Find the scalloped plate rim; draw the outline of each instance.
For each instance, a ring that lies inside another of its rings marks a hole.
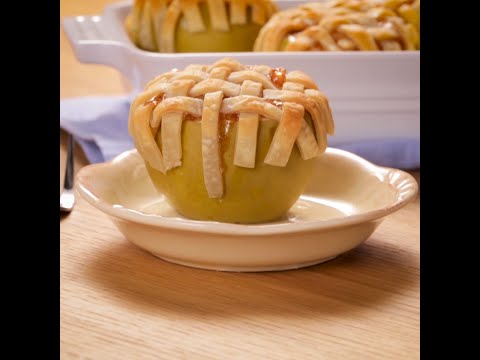
[[[326,152],[345,157],[360,164],[374,175],[384,177],[388,174],[395,174],[402,179],[403,186],[411,186],[403,198],[398,197],[388,206],[356,214],[325,220],[313,220],[295,223],[238,224],[209,221],[194,220],[183,218],[171,218],[152,214],[148,214],[117,204],[113,204],[93,193],[85,183],[85,179],[93,172],[94,173],[101,168],[110,167],[115,167],[127,158],[134,156],[139,156],[136,149],[129,150],[120,154],[110,161],[102,163],[87,165],[77,173],[76,190],[87,202],[101,211],[113,217],[142,224],[164,228],[186,231],[219,234],[234,234],[238,236],[269,235],[311,231],[325,231],[335,228],[349,226],[380,219],[395,212],[405,206],[414,198],[418,191],[418,185],[413,176],[402,170],[374,165],[361,157],[347,151],[328,147]]]

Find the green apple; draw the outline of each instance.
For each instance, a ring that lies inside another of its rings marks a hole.
[[[151,179],[158,190],[163,193],[179,214],[191,219],[206,220],[234,223],[257,223],[266,222],[278,219],[285,215],[302,193],[310,177],[314,164],[315,159],[303,160],[295,144],[286,167],[271,166],[263,162],[278,124],[275,120],[261,119],[258,127],[256,161],[255,168],[246,168],[237,166],[233,164],[235,142],[238,121],[221,121],[221,130],[228,133],[221,145],[223,168],[224,194],[221,199],[209,198],[204,182],[201,143],[201,121],[184,121],[182,129],[182,148],[183,152],[182,165],[169,170],[165,175],[146,164]],[[161,136],[160,132],[155,139],[161,150]],[[311,127],[311,118],[307,115],[307,122]]]
[[[175,50],[177,53],[194,52],[243,52],[252,51],[255,40],[262,26],[251,21],[251,17],[248,12],[247,23],[243,25],[230,25],[230,31],[220,31],[212,29],[208,9],[205,2],[200,5],[201,14],[207,31],[194,33],[187,30],[185,20],[182,16],[179,21],[176,29],[175,42]]]

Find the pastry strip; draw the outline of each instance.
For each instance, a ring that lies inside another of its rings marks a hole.
[[[271,89],[276,89],[276,87],[271,81],[261,74],[253,70],[244,70],[242,71],[232,72],[227,79],[228,81],[239,84],[244,82],[245,80],[249,80],[261,83],[264,88]]]
[[[169,112],[185,112],[190,114],[195,117],[201,116],[202,112],[203,101],[200,99],[193,98],[182,96],[176,96],[178,97],[168,98],[159,103],[155,108],[150,124],[151,128],[155,128],[159,126],[161,119],[163,115]]]
[[[165,169],[162,154],[153,136],[151,129],[149,125],[150,119],[152,113],[153,105],[149,104],[147,105],[141,105],[136,108],[131,119],[133,132],[136,146],[140,154],[143,158],[146,161],[155,169],[165,174]]]
[[[259,115],[255,113],[240,113],[237,128],[237,135],[235,144],[234,161],[234,165],[250,168],[255,168],[255,161],[257,142],[257,136],[259,121]],[[247,80],[243,82],[240,93],[243,95],[250,95],[258,97],[262,95],[262,88],[261,84]]]
[[[223,95],[221,91],[205,94],[201,123],[202,135],[202,148],[203,170],[204,180],[207,191],[210,198],[221,198],[223,195],[223,184],[220,148],[218,139],[219,133],[219,111],[222,103]]]
[[[202,81],[195,85],[190,91],[189,95],[192,97],[198,97],[203,95],[207,93],[218,91],[222,91],[225,95],[230,97],[239,95],[241,86],[224,80],[218,79],[214,79],[210,78]]]
[[[300,131],[304,114],[304,107],[297,104],[287,102],[283,104],[283,113],[279,124],[274,135],[269,149],[264,161],[267,164],[275,166],[286,166],[296,139]]]
[[[230,1],[230,23],[233,25],[242,25],[247,23],[247,5],[245,0],[237,0],[233,1]]]
[[[167,171],[182,164],[182,149],[181,132],[184,113],[180,112],[172,112],[164,114],[161,120],[161,133],[163,156],[165,171]],[[190,80],[178,80],[171,83],[170,87],[166,93],[166,98],[173,98],[177,96],[183,96],[187,95],[190,89],[194,85],[194,81]]]

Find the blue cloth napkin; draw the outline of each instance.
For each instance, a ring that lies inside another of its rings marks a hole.
[[[128,132],[128,121],[129,109],[132,96],[107,96],[103,97],[86,97],[65,99],[60,102],[60,127],[73,134],[75,138],[82,148],[88,160],[92,163],[96,163],[110,160],[117,155],[134,147],[133,141]],[[336,144],[334,147],[354,153],[377,165],[403,169],[420,169],[420,145],[418,140],[412,139],[379,139],[368,141],[361,141],[352,143]]]

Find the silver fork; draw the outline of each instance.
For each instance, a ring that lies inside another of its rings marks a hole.
[[[73,208],[75,202],[74,187],[74,142],[73,135],[69,133],[68,138],[67,159],[65,175],[64,182],[64,187],[60,195],[60,212],[70,212]]]

